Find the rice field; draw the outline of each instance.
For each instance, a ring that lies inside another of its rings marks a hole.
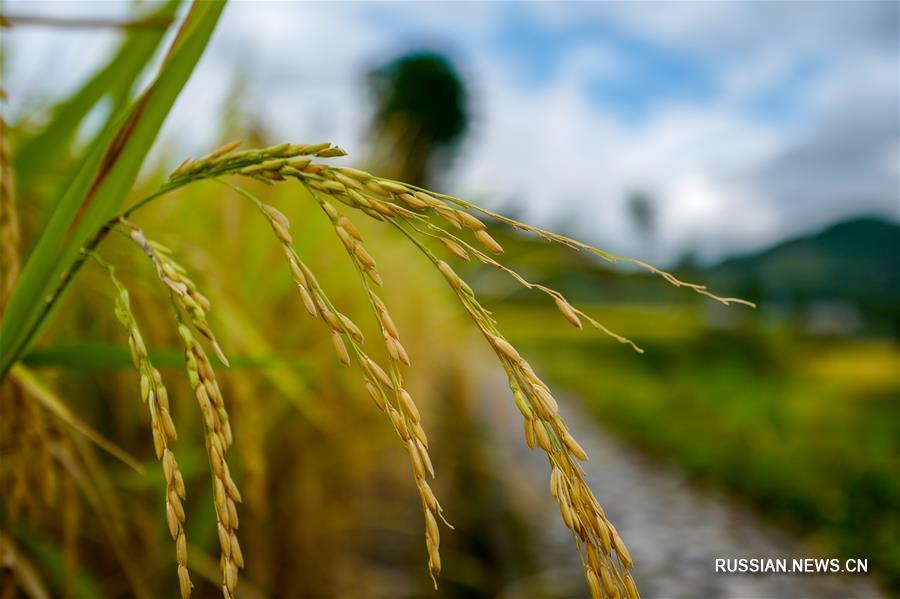
[[[151,157],[162,127],[217,29],[225,2],[171,0],[118,24],[122,42],[98,70],[32,118],[0,125],[0,594],[4,597],[342,597],[378,597],[545,596],[639,597],[629,545],[591,489],[583,465],[590,457],[559,411],[556,388],[574,394],[590,414],[648,454],[672,462],[702,483],[721,487],[824,550],[870,555],[881,579],[896,585],[898,488],[890,473],[896,470],[896,345],[880,340],[801,340],[754,319],[751,301],[717,295],[699,281],[686,281],[643,261],[619,256],[452,195],[366,169],[335,142],[273,139],[257,131],[227,131],[223,114],[221,145],[184,156]],[[546,536],[534,533],[530,503],[517,496],[499,457],[520,450],[540,455],[543,470],[523,483],[552,501],[557,535],[566,537],[580,576],[557,586],[541,568]],[[577,292],[585,259],[624,278],[639,279],[655,300],[623,294],[602,300]],[[514,450],[479,417],[486,379],[500,379],[517,434]]]
[[[659,307],[610,308],[610,312],[628,312],[631,316],[616,320],[647,349],[642,360],[634,361],[612,348],[593,341],[543,340],[525,323],[509,333],[548,373],[548,378],[559,387],[577,393],[599,420],[652,456],[678,466],[698,482],[723,491],[797,534],[823,555],[868,556],[881,580],[896,586],[898,557],[896,507],[900,502],[900,487],[892,473],[897,471],[898,373],[898,348],[893,341],[881,339],[814,339],[783,331],[762,332],[763,326],[716,332],[700,325],[702,312],[687,307],[672,321],[683,324],[655,331],[643,325]],[[540,321],[535,308],[525,306],[509,317],[509,325]]]
[[[550,462],[550,492],[559,503],[562,520],[572,533],[591,595],[637,597],[628,550],[586,483],[578,463],[588,456],[568,430],[549,388],[502,333],[469,286],[433,247],[435,242],[456,261],[475,260],[500,271],[524,287],[551,297],[563,318],[580,330],[584,321],[622,343],[634,345],[571,304],[555,289],[532,283],[475,245],[494,255],[504,251],[477,214],[569,248],[589,251],[609,260],[614,257],[578,241],[516,221],[457,198],[320,160],[344,157],[347,153],[332,143],[276,145],[242,150],[236,140],[195,159],[186,159],[162,183],[146,182],[147,192],[129,200],[150,145],[213,32],[224,4],[199,2],[192,5],[151,87],[112,115],[94,142],[74,154],[69,168],[74,179],[46,192],[45,215],[27,223],[24,240],[31,253],[21,254],[15,167],[27,173],[42,169],[41,156],[4,154],[4,261],[11,264],[0,343],[0,373],[4,378],[4,411],[15,424],[4,432],[4,445],[9,447],[7,527],[40,525],[24,508],[38,509],[30,492],[31,464],[25,455],[35,444],[44,468],[39,480],[46,504],[64,503],[81,523],[76,482],[98,512],[120,512],[102,504],[95,483],[102,470],[94,456],[78,455],[82,435],[141,473],[145,466],[117,443],[118,428],[98,432],[69,408],[68,392],[22,363],[48,324],[78,329],[79,318],[60,319],[57,310],[84,270],[94,265],[111,279],[113,300],[107,307],[124,330],[138,385],[116,398],[134,397],[133,410],[144,404],[149,415],[148,440],[162,469],[165,525],[172,538],[180,596],[187,599],[195,588],[190,571],[186,502],[189,484],[176,456],[182,453],[170,398],[171,381],[151,361],[149,329],[181,346],[188,387],[184,392],[195,399],[211,485],[213,516],[206,521],[218,542],[218,586],[226,599],[235,597],[239,572],[254,555],[239,542],[241,492],[228,453],[239,432],[238,420],[218,373],[229,366],[225,336],[232,328],[231,317],[218,321],[216,335],[207,317],[215,304],[176,257],[185,245],[214,262],[220,239],[217,231],[203,242],[190,225],[194,218],[167,221],[166,231],[180,242],[171,246],[153,239],[152,229],[134,221],[164,200],[196,203],[191,187],[205,183],[217,184],[216,201],[223,191],[256,209],[274,234],[274,251],[286,258],[286,272],[297,292],[295,303],[326,327],[324,334],[342,366],[356,365],[363,386],[408,455],[422,510],[428,570],[436,590],[442,569],[439,519],[452,530],[428,481],[436,476],[421,413],[403,379],[412,361],[379,288],[385,284],[374,257],[350,216],[371,219],[401,235],[444,278],[477,332],[482,335],[508,377],[511,396],[523,416],[524,442],[545,452]],[[320,208],[357,274],[343,289],[372,310],[379,334],[373,337],[387,355],[381,363],[371,356],[361,328],[345,314],[295,247],[290,218],[265,200],[274,194],[259,190],[261,183],[307,202],[302,223],[309,219],[309,206]],[[16,141],[23,146],[60,144],[89,110],[80,95],[96,95],[119,82],[97,75],[39,131]],[[3,537],[13,576],[7,583],[34,595],[47,595],[47,586],[14,537]],[[153,592],[125,556],[128,532],[115,520],[106,532],[134,592]],[[123,249],[107,250],[107,238],[117,237],[152,264],[139,286],[116,275],[132,266],[121,260]],[[71,591],[81,538],[73,524],[63,529],[64,590]],[[160,42],[136,32],[102,74],[133,69],[130,42]],[[154,284],[166,298],[149,319],[132,303]],[[717,298],[700,286],[685,283],[647,264],[631,261],[670,282],[727,304],[735,300]],[[86,297],[77,305],[93,321],[105,310],[99,297]],[[252,328],[262,305],[255,300],[233,319]],[[61,501],[56,494],[59,484],[69,485],[69,494]],[[49,434],[43,411],[49,407],[53,434]],[[94,472],[79,476],[91,461]],[[415,281],[396,283],[406,290]],[[234,378],[251,378],[246,370]]]

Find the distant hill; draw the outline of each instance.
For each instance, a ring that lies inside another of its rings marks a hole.
[[[842,302],[855,306],[867,319],[888,320],[896,324],[900,314],[900,225],[878,218],[859,218],[835,224],[817,233],[785,241],[759,252],[729,258],[703,272],[703,281],[718,291],[767,302],[802,305],[812,302]]]
[[[674,274],[687,281],[702,283],[718,294],[744,298],[759,303],[762,314],[769,310],[779,310],[805,322],[824,316],[826,320],[852,320],[845,329],[892,335],[900,333],[900,225],[883,219],[871,217],[839,222],[817,233],[787,240],[759,251],[732,257],[710,267],[683,265],[674,269]],[[558,289],[573,301],[651,302],[669,304],[702,299],[665,284],[657,277],[648,276],[632,268],[616,268],[585,252],[576,252],[501,228],[496,233],[507,251],[505,258],[528,278]],[[540,295],[519,290],[507,277],[496,275],[479,277],[479,294],[523,301],[542,301]]]

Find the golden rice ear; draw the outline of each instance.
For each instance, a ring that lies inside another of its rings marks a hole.
[[[626,550],[620,551],[611,547],[607,536],[609,530],[614,530],[584,480],[577,461],[588,459],[586,453],[567,429],[564,420],[557,414],[558,406],[547,385],[541,381],[525,359],[500,333],[491,314],[480,305],[471,289],[448,265],[415,239],[407,227],[394,221],[394,225],[409,238],[432,262],[438,271],[444,276],[474,322],[491,345],[508,375],[515,402],[523,414],[526,442],[531,447],[540,447],[547,455],[552,466],[551,492],[558,501],[563,522],[572,532],[580,551],[593,556],[601,568],[613,572],[625,571],[632,565]],[[623,577],[610,577],[612,586],[607,594],[611,596],[627,596],[631,590]],[[596,593],[603,578],[594,567],[585,567],[586,582],[592,593]],[[548,290],[548,294],[558,300],[557,305],[564,315],[578,319],[576,311],[558,293]],[[425,467],[416,463],[417,471]]]
[[[351,360],[349,345],[365,373],[365,387],[380,410],[385,411],[396,432],[406,443],[426,513],[432,517],[441,516],[441,509],[423,478],[426,472],[434,476],[434,470],[427,450],[428,442],[427,437],[419,422],[420,414],[410,395],[402,386],[399,364],[409,365],[409,357],[399,338],[397,329],[384,303],[363,278],[363,283],[374,308],[376,318],[381,326],[386,348],[390,357],[390,375],[376,362],[358,347],[363,341],[363,336],[358,326],[348,317],[335,309],[314,275],[297,254],[292,245],[288,219],[277,210],[263,203],[241,188],[231,186],[240,194],[254,202],[270,223],[288,261],[292,275],[307,308],[314,317],[318,317],[329,327],[332,341],[340,360],[347,365]],[[311,189],[358,270],[377,284],[381,283],[374,261],[362,245],[362,236],[350,220],[340,215],[332,205],[321,198]],[[439,537],[432,535],[426,538],[431,573],[433,578],[440,570]],[[396,399],[393,405],[384,390],[393,391]],[[339,180],[340,185],[354,186],[353,182]]]
[[[384,302],[370,286],[365,276],[381,285],[380,277],[374,278],[377,273],[374,262],[362,246],[362,238],[348,217],[340,215],[335,207],[310,187],[309,192],[317,201],[328,218],[356,268],[362,276],[361,280],[374,309],[374,314],[383,334],[384,344],[390,359],[389,366],[390,374],[368,356],[359,351],[359,357],[366,374],[366,388],[379,408],[386,412],[396,432],[405,443],[426,516],[426,521],[436,522],[435,517],[441,515],[441,508],[424,479],[426,473],[434,477],[435,473],[428,451],[428,439],[420,422],[421,418],[419,410],[408,391],[402,387],[401,364],[410,365],[410,359],[399,338],[399,333]],[[439,550],[439,536],[432,531],[426,534],[429,569],[433,579],[439,574],[441,565]],[[352,331],[357,328],[351,322],[343,328],[351,333],[351,337],[356,338]],[[394,392],[394,403],[390,400],[385,390]],[[387,187],[396,192],[396,187],[388,183]],[[407,199],[408,204],[416,203]]]
[[[336,353],[344,364],[354,356],[364,371],[365,387],[406,445],[425,508],[426,541],[432,578],[441,571],[437,518],[442,512],[424,479],[425,472],[434,475],[419,411],[403,384],[399,365],[411,362],[388,311],[370,284],[383,285],[376,263],[351,220],[337,211],[331,199],[399,230],[434,263],[490,345],[507,374],[515,402],[523,417],[526,444],[545,450],[551,464],[551,493],[558,500],[563,521],[572,531],[581,552],[587,586],[593,596],[638,596],[633,580],[626,570],[633,565],[627,550],[585,482],[578,461],[587,459],[587,453],[568,431],[552,393],[514,346],[503,337],[490,313],[481,306],[470,286],[445,262],[437,258],[413,233],[423,234],[441,241],[445,249],[461,260],[475,259],[503,272],[528,289],[537,290],[552,298],[558,311],[570,323],[581,330],[584,321],[621,342],[643,351],[629,340],[613,332],[568,302],[559,292],[528,280],[461,238],[470,235],[490,253],[502,254],[503,248],[475,213],[487,216],[514,228],[574,249],[590,251],[608,261],[627,260],[669,281],[724,303],[752,303],[737,299],[716,297],[703,286],[686,283],[639,260],[618,257],[578,241],[507,218],[451,196],[436,193],[346,167],[337,168],[312,161],[313,157],[343,156],[346,152],[331,144],[282,144],[257,150],[238,151],[232,142],[197,160],[186,161],[172,174],[171,181],[177,184],[234,173],[267,183],[295,179],[305,186],[324,211],[362,278],[382,331],[389,360],[387,371],[361,350],[362,334],[353,322],[334,308],[314,276],[293,250],[289,220],[245,191],[222,181],[255,203],[262,210],[281,244],[306,309],[328,326]],[[233,507],[239,496],[224,461],[223,450],[231,443],[229,426],[208,361],[186,326],[180,328],[189,354],[189,373],[209,431],[210,460],[217,475],[214,485],[223,543],[223,589],[227,599],[233,591],[238,570],[244,562],[234,535],[227,527],[237,525]],[[194,327],[226,361],[204,318],[210,304],[167,253],[132,230],[132,236],[154,260],[161,279],[169,286],[180,308],[188,314]],[[142,343],[138,337],[131,344],[133,354],[140,357]],[[459,237],[437,223],[443,222],[460,230]],[[228,508],[219,512],[220,501]]]
[[[162,250],[160,245],[148,240],[141,229],[124,218],[120,218],[118,222],[128,229],[130,237],[151,260],[161,281],[167,286],[174,301],[183,312],[188,315],[189,320],[194,328],[208,340],[217,356],[224,365],[229,366],[229,362],[221,348],[207,321],[206,314],[209,308],[209,302],[206,297],[199,292],[195,283],[189,277],[186,270],[171,257],[167,251]]]
[[[159,372],[152,364],[131,307],[128,292],[117,278],[113,267],[94,255],[95,259],[106,267],[117,292],[115,300],[115,315],[127,332],[135,365],[139,375],[139,385],[141,400],[148,405],[153,441],[157,457],[161,461],[166,487],[166,518],[168,528],[176,547],[176,560],[178,567],[179,585],[182,599],[189,599],[192,586],[187,568],[187,552],[184,526],[185,518],[182,502],[185,498],[184,481],[174,454],[169,448],[168,444],[176,439],[177,433],[170,412],[167,392]]]
[[[221,556],[220,561],[223,579],[223,589],[226,599],[231,599],[237,580],[237,573],[243,562],[237,564],[232,547],[238,543],[236,533],[239,524],[233,502],[240,502],[240,494],[232,477],[224,454],[232,443],[232,433],[224,401],[212,366],[203,347],[196,341],[190,328],[184,324],[179,324],[178,331],[183,344],[185,361],[189,379],[203,416],[207,455],[212,468],[213,500],[220,540],[224,539],[228,542],[220,542]]]
[[[238,525],[236,512],[229,502],[241,500],[225,459],[225,453],[232,443],[232,431],[224,401],[212,366],[203,347],[196,340],[190,327],[182,321],[181,312],[185,313],[194,329],[208,340],[222,362],[227,366],[228,362],[205,319],[209,301],[198,292],[196,286],[181,266],[156,244],[148,240],[140,229],[125,219],[120,219],[120,223],[129,229],[131,238],[153,262],[160,280],[168,287],[175,309],[178,332],[183,344],[188,377],[203,416],[207,453],[212,469],[215,511],[218,525],[228,532],[229,538]],[[239,567],[231,555],[230,544],[222,550],[221,565],[225,598],[232,599]],[[180,473],[174,477],[176,487],[167,494],[170,506],[177,519],[183,520],[183,484]],[[189,592],[191,586],[185,578],[188,572],[179,570],[181,592]],[[187,556],[182,548],[185,542],[182,532],[176,540],[179,555]],[[280,221],[284,216],[272,213],[271,218]]]
[[[281,144],[265,148],[236,151],[241,143],[236,141],[224,145],[216,150],[198,159],[187,159],[169,176],[169,182],[172,183],[209,178],[231,173],[239,173],[247,176],[262,175],[271,175],[286,167],[295,169],[308,166],[310,156],[325,157],[335,157],[347,155],[342,149],[327,142],[316,144]]]

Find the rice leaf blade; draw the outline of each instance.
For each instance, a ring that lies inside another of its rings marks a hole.
[[[55,289],[62,274],[77,261],[81,247],[112,217],[123,202],[137,177],[141,166],[174,102],[196,66],[214,30],[225,4],[224,0],[195,2],[169,52],[156,80],[137,101],[104,151],[99,152],[96,146],[57,205],[47,225],[26,263],[8,306],[0,337],[0,377],[4,376],[12,364],[33,340],[41,323],[44,301]]]
[[[137,78],[152,58],[164,36],[166,29],[140,29],[132,32],[122,43],[119,50],[109,62],[102,68],[73,95],[60,103],[52,112],[53,116],[48,124],[35,134],[22,141],[12,160],[20,190],[29,189],[32,182],[56,160],[60,157],[74,137],[79,126],[90,111],[105,97],[109,96],[113,103],[112,115],[119,114],[129,97],[129,93]],[[169,0],[163,7],[152,14],[158,17],[173,17],[180,0]]]

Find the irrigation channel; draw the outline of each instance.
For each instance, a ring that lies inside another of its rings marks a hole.
[[[691,483],[675,468],[650,459],[622,442],[600,426],[573,398],[557,394],[561,411],[573,433],[591,457],[585,468],[591,487],[629,547],[636,565],[633,574],[645,599],[685,599],[708,598],[781,599],[874,598],[886,596],[870,575],[860,574],[716,574],[715,558],[794,558],[823,557],[783,531],[762,520],[751,509]],[[482,402],[484,423],[498,436],[496,464],[510,474],[511,491],[536,517],[530,519],[535,539],[542,539],[541,574],[544,588],[552,588],[554,597],[587,597],[571,535],[561,522],[558,506],[549,494],[546,458],[541,453],[529,451],[522,440],[521,419],[502,380],[487,385],[489,400]],[[525,580],[504,594],[509,597],[529,597],[532,581]]]

